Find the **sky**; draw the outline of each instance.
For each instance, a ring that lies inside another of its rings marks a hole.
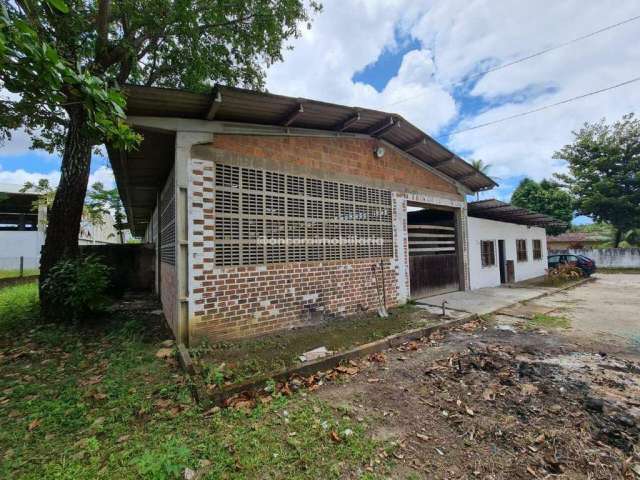
[[[640,82],[495,125],[459,133],[454,132],[616,84],[640,76],[640,19],[518,64],[483,75],[486,70],[582,36],[640,14],[640,4],[635,0],[606,1],[580,0],[517,2],[510,0],[324,0],[322,13],[315,15],[310,31],[305,28],[301,37],[290,42],[283,61],[272,66],[267,72],[266,86],[270,92],[398,113],[466,159],[480,159],[491,165],[490,173],[501,186],[481,196],[506,200],[524,176],[540,180],[567,169],[563,162],[553,158],[553,153],[572,140],[572,132],[585,123],[605,118],[611,122],[640,106]],[[19,131],[0,151],[0,183],[21,183],[44,176],[56,182],[60,158],[28,150],[29,140]],[[92,178],[111,186],[114,181],[106,159],[96,156],[92,163]]]

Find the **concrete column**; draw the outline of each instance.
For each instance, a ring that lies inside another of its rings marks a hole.
[[[188,346],[190,341],[189,320],[193,314],[190,300],[193,278],[193,260],[190,254],[190,246],[193,233],[193,226],[190,221],[188,200],[191,187],[189,180],[190,174],[191,147],[196,144],[209,143],[213,140],[213,133],[178,131],[176,135],[175,152],[175,163],[174,167],[175,175],[176,225],[176,258],[177,280],[177,327],[176,338]]]

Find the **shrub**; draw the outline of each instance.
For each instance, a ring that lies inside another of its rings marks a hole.
[[[556,267],[548,270],[547,277],[550,283],[554,285],[558,285],[579,279],[582,275],[582,270],[577,267],[566,264],[560,264]]]
[[[106,292],[109,287],[111,268],[103,264],[100,258],[95,255],[89,255],[80,257],[63,259],[51,269],[46,279],[42,284],[41,288],[53,302],[57,317],[61,319],[65,318],[76,321],[85,315],[98,312],[106,306],[108,299]]]

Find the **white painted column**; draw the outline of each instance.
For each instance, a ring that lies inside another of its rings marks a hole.
[[[403,193],[392,192],[393,225],[394,243],[395,247],[394,256],[394,267],[397,274],[396,282],[398,291],[397,295],[399,304],[405,304],[410,295],[409,261],[408,252],[407,208],[407,202],[406,197]]]
[[[175,156],[176,232],[177,300],[176,308],[178,331],[176,335],[179,341],[189,345],[190,337],[189,320],[193,314],[193,307],[190,301],[190,295],[192,290],[193,274],[193,260],[190,254],[190,247],[193,236],[193,226],[189,213],[189,200],[193,186],[190,181],[190,171],[191,147],[196,144],[209,143],[213,140],[213,134],[200,132],[176,131]]]

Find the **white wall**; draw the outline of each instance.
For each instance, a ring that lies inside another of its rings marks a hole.
[[[24,268],[37,268],[39,264],[40,251],[43,240],[41,232],[35,231],[0,231],[0,270],[6,269],[11,270],[19,268],[19,257],[24,256]]]
[[[551,253],[568,253],[587,256],[595,261],[597,267],[622,268],[640,268],[640,248],[617,248],[587,249],[576,249],[554,250]]]
[[[469,217],[468,222],[469,254],[470,283],[471,289],[500,286],[499,259],[498,240],[505,240],[505,260],[514,260],[515,281],[520,281],[544,275],[547,267],[547,257],[546,234],[544,229],[539,227],[531,227],[503,222]],[[494,241],[496,265],[489,267],[482,267],[481,260],[481,241]],[[527,262],[518,262],[516,254],[516,239],[525,239],[527,243]],[[542,243],[542,258],[538,260],[533,259],[533,239],[539,239]]]

